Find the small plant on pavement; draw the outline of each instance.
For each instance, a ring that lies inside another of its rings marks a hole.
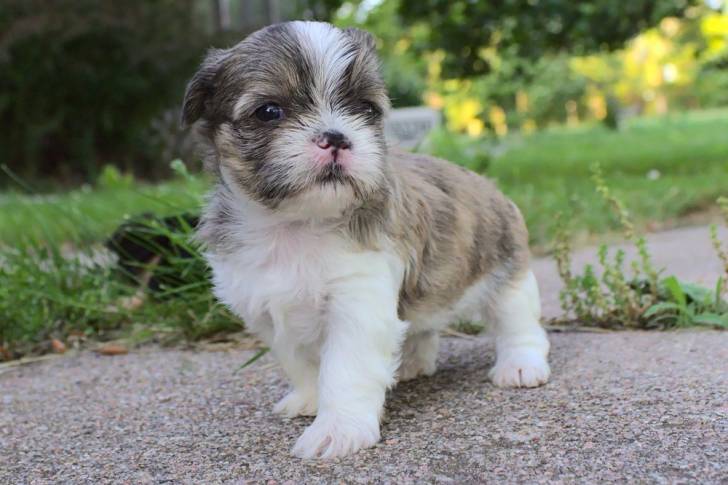
[[[655,268],[645,237],[637,234],[626,207],[611,191],[605,182],[599,166],[592,167],[592,179],[599,194],[615,216],[626,240],[635,246],[637,256],[629,264],[631,275],[627,271],[626,252],[620,248],[613,251],[605,244],[600,245],[598,251],[599,266],[586,265],[582,274],[575,274],[572,269],[569,225],[563,216],[558,217],[554,254],[564,286],[560,294],[561,305],[566,314],[579,324],[605,328],[668,328],[684,326],[701,325],[719,328],[728,328],[728,303],[723,299],[728,273],[728,257],[718,237],[717,227],[711,227],[711,240],[726,270],[726,275],[718,279],[715,289],[708,289],[691,283],[680,281],[674,276],[660,277],[661,271]],[[728,224],[728,199],[721,198],[718,202]]]
[[[718,235],[718,228],[716,224],[711,224],[710,230],[711,240],[717,254],[723,265],[724,271],[724,276],[728,279],[728,253],[724,247]],[[728,227],[728,197],[720,197],[717,201],[719,207],[726,224]]]

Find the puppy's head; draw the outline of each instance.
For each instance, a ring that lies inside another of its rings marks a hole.
[[[272,209],[294,208],[309,212],[343,209],[377,192],[385,182],[383,117],[390,104],[380,73],[373,38],[365,32],[354,29],[341,30],[325,23],[309,22],[291,22],[267,27],[254,33],[231,49],[211,51],[188,86],[183,107],[183,123],[196,123],[213,152],[213,160],[225,182],[233,185],[247,196]]]

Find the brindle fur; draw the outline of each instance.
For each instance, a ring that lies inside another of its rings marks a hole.
[[[395,151],[386,152],[380,116],[367,121],[376,128],[376,140],[381,150],[383,176],[374,190],[358,186],[356,180],[349,180],[356,195],[356,204],[333,223],[363,249],[378,248],[385,240],[394,245],[406,264],[400,295],[399,312],[402,319],[419,312],[432,311],[454,304],[471,285],[487,276],[498,274],[507,281],[528,269],[527,231],[519,211],[490,181],[461,167],[432,157]],[[254,99],[270,99],[291,107],[289,116],[279,128],[294,126],[310,114],[317,101],[317,95],[312,91],[314,66],[289,28],[284,24],[259,31],[231,49],[211,51],[195,78],[189,84],[184,105],[183,120],[188,123],[196,122],[206,152],[207,164],[217,174],[223,165],[233,174],[236,187],[261,204],[274,210],[282,201],[307,189],[305,184],[280,184],[281,174],[267,164],[275,133],[249,116],[256,105],[242,106],[245,115],[235,118],[235,104],[244,92]],[[335,94],[330,102],[355,108],[357,100],[364,97],[375,100],[382,112],[388,107],[387,93],[379,73],[371,35],[349,28],[353,57],[338,85],[326,88]],[[239,216],[234,209],[234,190],[220,179],[202,219],[198,237],[214,252],[232,251],[239,243],[233,239]]]

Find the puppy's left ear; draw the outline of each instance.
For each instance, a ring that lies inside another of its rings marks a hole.
[[[210,49],[207,54],[198,71],[189,82],[187,86],[184,98],[181,120],[182,126],[188,126],[199,119],[209,115],[210,106],[210,102],[214,94],[217,74],[223,62],[228,56],[228,51],[219,49]]]
[[[361,50],[366,53],[376,54],[376,40],[372,34],[366,31],[356,28],[351,27],[343,30],[343,32],[351,38],[355,45],[360,46]]]

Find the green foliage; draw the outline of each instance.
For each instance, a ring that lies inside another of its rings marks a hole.
[[[719,278],[714,291],[691,283],[680,281],[673,275],[662,280],[660,284],[660,300],[645,310],[643,317],[653,325],[658,325],[662,327],[691,326],[700,325],[718,328],[728,328],[728,304],[722,297],[724,282],[724,278]]]
[[[570,69],[570,58],[566,55],[554,55],[534,60],[505,57],[493,52],[491,59],[499,65],[497,70],[465,80],[454,81],[447,78],[451,74],[444,70],[440,73],[441,79],[430,82],[428,89],[436,91],[443,97],[446,117],[451,121],[464,115],[457,105],[465,99],[475,101],[483,108],[475,116],[482,120],[491,133],[498,132],[489,116],[490,108],[497,107],[505,111],[506,115],[505,123],[513,131],[518,129],[528,122],[542,127],[557,123],[561,123],[566,119],[567,111],[565,107],[584,97],[587,89],[587,80]],[[578,114],[583,115],[585,107],[581,106],[581,110]],[[519,99],[525,101],[519,106]]]
[[[488,48],[494,49],[511,58],[536,59],[548,54],[568,49],[573,54],[581,54],[605,48],[617,48],[640,31],[653,25],[666,16],[681,15],[691,2],[684,0],[637,0],[626,2],[618,0],[582,1],[555,0],[545,1],[515,0],[492,2],[461,0],[401,0],[400,15],[406,24],[420,23],[429,26],[427,42],[419,46],[425,50],[440,49],[445,50],[444,70],[450,78],[487,73],[492,67],[482,50]]]
[[[134,178],[130,173],[123,174],[115,167],[111,165],[105,165],[102,169],[100,174],[96,182],[97,187],[103,190],[128,189],[134,186]]]
[[[547,126],[551,124],[564,122],[566,114],[565,105],[583,97],[586,91],[587,84],[585,79],[572,71],[569,66],[570,57],[562,54],[537,59],[533,61],[524,62],[521,71],[527,74],[519,77],[516,72],[511,73],[512,77],[507,80],[503,78],[499,84],[501,92],[510,88],[511,92],[502,92],[498,98],[493,98],[494,102],[500,106],[508,107],[511,113],[516,112],[514,102],[517,92],[521,91],[529,98],[529,105],[527,113],[521,114],[519,118],[509,120],[510,126],[517,126],[523,123],[525,115],[539,126]],[[497,73],[491,73],[490,77]]]
[[[67,339],[70,334],[96,339],[124,337],[136,342],[154,340],[164,344],[182,339],[195,340],[222,331],[240,330],[243,324],[216,301],[211,291],[209,270],[198,248],[192,241],[193,228],[182,220],[173,229],[152,220],[143,228],[143,237],[158,256],[155,260],[138,268],[139,273],[131,276],[122,270],[101,247],[94,245],[83,251],[54,240],[49,243],[39,240],[33,241],[28,238],[12,247],[0,245],[0,337],[0,347],[14,355],[45,351],[50,338]],[[153,244],[157,237],[168,238],[172,243],[168,248]],[[146,284],[151,273],[160,283],[153,290]],[[112,169],[106,169],[106,174],[112,185],[119,179]],[[199,183],[190,174],[187,183]],[[187,172],[177,164],[177,172]]]
[[[270,351],[270,349],[266,347],[262,347],[249,359],[234,371],[238,372],[248,367],[254,363]]]
[[[695,84],[692,88],[696,98],[700,106],[728,106],[728,66],[721,68],[704,68],[696,78]]]
[[[21,348],[26,351],[44,342],[57,332],[66,334],[74,330],[84,333],[97,333],[116,326],[122,316],[108,310],[105,306],[112,299],[130,295],[131,289],[109,285],[111,270],[97,267],[86,258],[65,258],[56,248],[23,246],[14,249],[4,249],[0,255],[0,313],[3,317],[0,321],[0,344],[7,349]]]
[[[8,0],[0,10],[0,31],[4,32],[0,45],[0,105],[0,161],[25,178],[60,178],[70,181],[92,181],[98,176],[98,161],[102,160],[139,175],[154,176],[164,172],[167,168],[154,160],[159,148],[150,134],[151,121],[163,111],[179,103],[186,80],[196,67],[208,38],[195,27],[193,0],[134,0],[119,2],[108,0]]]
[[[618,116],[619,104],[617,100],[611,95],[606,97],[606,106],[607,110],[606,115],[602,122],[604,126],[612,130],[615,130],[619,128],[619,120]]]
[[[134,181],[130,184],[128,175],[122,175],[117,169],[106,166],[94,187],[84,186],[59,194],[38,194],[29,188],[24,195],[15,191],[0,194],[0,247],[27,244],[53,245],[70,244],[81,246],[96,243],[111,234],[117,226],[133,215],[148,212],[164,216],[186,211],[198,211],[210,182],[203,176],[181,176],[157,185],[150,185]]]
[[[152,293],[139,286],[131,284],[98,251],[77,252],[64,254],[53,248],[29,245],[16,249],[3,249],[0,253],[0,314],[4,315],[0,322],[0,346],[14,355],[44,351],[51,337],[66,341],[69,335],[80,334],[93,339],[104,339],[135,336],[137,340],[141,340],[140,328],[146,336],[143,340],[155,340],[161,343],[170,343],[183,339],[194,340],[222,331],[239,330],[242,324],[218,303],[210,290],[206,265],[197,252],[192,259],[169,255],[168,259],[175,266],[164,268],[178,279],[182,278],[188,283]],[[186,244],[189,234],[183,231],[175,234],[175,242]]]
[[[713,290],[679,280],[674,276],[659,278],[659,272],[655,269],[644,237],[637,235],[626,208],[607,186],[597,165],[593,169],[593,178],[597,191],[615,215],[623,231],[624,236],[637,249],[637,257],[631,264],[632,275],[628,277],[625,265],[625,251],[617,248],[612,258],[607,244],[600,245],[598,251],[600,277],[595,267],[587,264],[582,274],[574,274],[571,269],[571,253],[568,223],[560,215],[557,235],[554,246],[554,256],[565,288],[559,293],[563,311],[582,325],[610,328],[665,328],[700,325],[728,329],[728,303],[723,299],[724,283],[728,274],[728,266],[725,276],[720,278]],[[714,230],[714,244],[717,237]]]

